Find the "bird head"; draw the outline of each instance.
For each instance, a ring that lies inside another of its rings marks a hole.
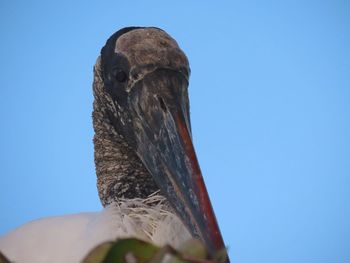
[[[128,145],[137,155],[175,211],[194,237],[201,239],[212,254],[224,248],[224,244],[210,201],[199,166],[192,141],[189,110],[188,88],[190,71],[188,59],[175,40],[164,31],[157,28],[128,27],[118,31],[109,38],[101,51],[101,55],[98,61],[100,68],[97,77],[102,78],[102,84],[95,91],[95,99],[103,101],[108,116],[108,120],[116,133],[124,139]]]

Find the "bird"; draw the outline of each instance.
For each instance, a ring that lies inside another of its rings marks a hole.
[[[107,40],[98,57],[93,70],[93,93],[94,97],[92,118],[94,131],[94,157],[97,179],[98,194],[104,208],[98,212],[89,212],[41,219],[30,222],[0,237],[0,250],[10,261],[31,263],[52,262],[80,262],[91,249],[102,242],[125,237],[135,237],[161,245],[168,244],[177,248],[184,241],[193,237],[201,240],[211,255],[226,247],[225,246],[206,188],[192,141],[188,90],[190,73],[190,68],[188,59],[175,40],[165,31],[156,27],[127,27],[117,31]]]

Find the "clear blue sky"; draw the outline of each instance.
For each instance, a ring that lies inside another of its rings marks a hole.
[[[192,70],[190,89],[192,128],[196,149],[214,207],[233,261],[239,263],[313,263],[350,263],[350,5],[348,1],[333,0],[325,1],[290,0],[284,1],[150,1],[16,1],[2,0],[0,4],[0,116],[1,120],[0,139],[0,234],[36,218],[82,211],[100,210],[101,206],[96,191],[93,155],[91,115],[92,105],[92,68],[101,48],[112,33],[125,26],[136,25],[161,27],[174,37],[189,57]]]

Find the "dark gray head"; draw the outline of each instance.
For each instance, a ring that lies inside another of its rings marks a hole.
[[[201,238],[212,253],[224,247],[223,241],[212,209],[192,143],[189,114],[188,83],[190,70],[187,58],[174,39],[161,29],[132,27],[120,30],[110,37],[101,52],[94,69],[94,100],[95,155],[96,167],[99,183],[99,193],[103,204],[107,204],[119,197],[144,197],[159,189],[194,236]]]

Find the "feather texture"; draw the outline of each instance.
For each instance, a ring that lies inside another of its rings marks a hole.
[[[111,204],[99,212],[82,213],[70,215],[46,218],[30,222],[19,228],[0,238],[0,250],[12,261],[19,263],[39,263],[43,262],[59,263],[63,262],[70,263],[80,262],[87,253],[93,248],[102,242],[114,240],[118,238],[135,237],[161,245],[169,244],[176,247],[191,237],[185,226],[177,216],[172,212],[163,196],[155,194],[145,199],[126,199]]]

